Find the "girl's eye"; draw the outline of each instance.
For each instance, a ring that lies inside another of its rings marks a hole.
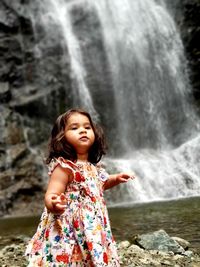
[[[71,130],[76,130],[78,128],[76,127],[72,127]]]
[[[91,127],[89,126],[84,127],[87,129],[91,129]]]

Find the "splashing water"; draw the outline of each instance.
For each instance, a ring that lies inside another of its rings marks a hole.
[[[197,162],[200,155],[200,147],[199,145],[200,137],[196,137],[176,149],[167,151],[145,150],[141,150],[137,151],[130,156],[130,158],[118,159],[107,159],[105,163],[111,171],[117,171],[121,172],[126,170],[135,174],[135,179],[127,182],[127,184],[121,186],[120,189],[114,189],[114,193],[110,192],[106,193],[111,205],[134,202],[144,202],[179,198],[186,197],[196,196],[200,195],[200,183],[199,179],[200,173],[200,164]]]

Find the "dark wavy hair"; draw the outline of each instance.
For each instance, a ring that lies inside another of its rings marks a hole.
[[[101,157],[106,154],[106,150],[107,146],[106,145],[104,133],[101,127],[92,121],[92,119],[89,113],[82,109],[71,109],[66,112],[60,115],[55,122],[55,123],[52,129],[51,136],[49,141],[47,158],[46,159],[46,163],[49,164],[52,159],[55,158],[62,157],[69,160],[74,161],[78,160],[77,159],[77,155],[75,150],[72,145],[68,143],[65,137],[65,128],[68,120],[72,114],[77,113],[84,115],[88,118],[95,135],[95,140],[89,151],[88,156],[88,161],[92,163],[96,163],[100,161]]]

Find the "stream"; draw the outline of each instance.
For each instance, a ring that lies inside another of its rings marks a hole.
[[[143,234],[158,230],[163,229],[171,236],[176,236],[188,240],[191,244],[191,249],[194,248],[200,252],[200,214],[199,210],[200,202],[200,197],[195,197],[183,199],[160,202],[155,202],[113,207],[109,207],[109,212],[112,228],[116,241],[129,240],[137,234]],[[1,231],[0,248],[12,242],[13,237],[24,236],[32,237],[39,221],[39,216],[28,217],[24,216],[22,217],[9,217],[0,219],[0,227]]]

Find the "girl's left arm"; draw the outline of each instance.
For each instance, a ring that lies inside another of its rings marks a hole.
[[[110,189],[111,188],[121,183],[125,183],[129,180],[127,179],[131,179],[135,178],[132,174],[122,173],[117,173],[119,174],[114,174],[110,175],[108,179],[106,181],[104,185],[104,190]]]
[[[45,205],[49,211],[56,214],[57,213],[61,213],[64,211],[65,207],[64,202],[65,202],[65,198],[64,193],[67,185],[70,180],[70,172],[66,169],[62,168],[59,164],[54,170],[50,178],[45,196]]]

